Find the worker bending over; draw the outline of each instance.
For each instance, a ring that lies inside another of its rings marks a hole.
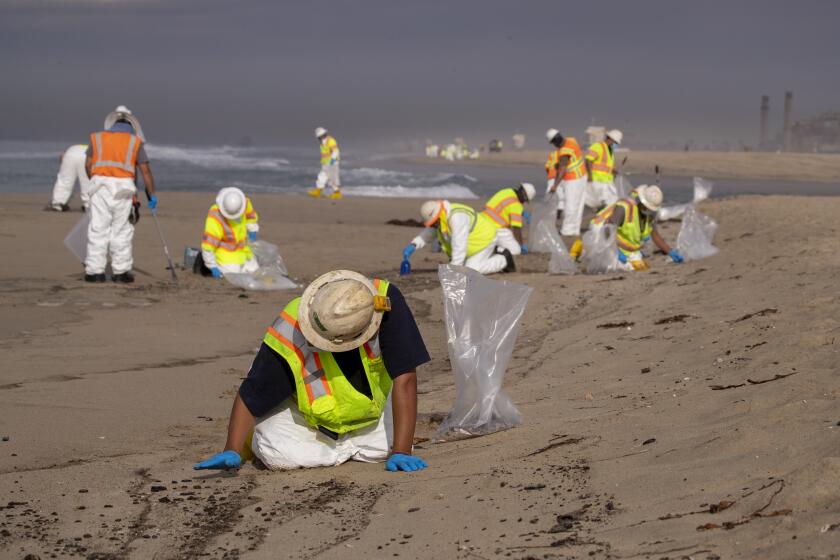
[[[319,127],[315,129],[315,136],[319,140],[320,148],[320,158],[321,170],[317,177],[316,188],[309,191],[309,195],[317,198],[321,197],[323,189],[328,185],[332,188],[332,193],[327,197],[331,199],[341,199],[339,171],[340,153],[336,140],[330,135],[326,129]]]
[[[214,278],[221,278],[224,274],[239,273],[255,273],[259,267],[248,242],[256,240],[259,229],[258,216],[249,198],[237,187],[228,187],[220,190],[213,205],[208,212],[202,237],[201,250],[204,264],[211,272]]]
[[[597,210],[614,203],[618,200],[617,191],[614,182],[614,178],[617,173],[615,166],[614,147],[621,144],[623,133],[615,128],[607,133],[604,141],[595,143],[590,146],[585,157],[585,163],[588,182],[586,204]]]
[[[53,190],[52,199],[48,209],[60,212],[69,211],[69,201],[72,196],[76,180],[79,184],[83,211],[87,211],[90,201],[91,182],[85,169],[88,145],[78,144],[70,147],[59,156],[60,167]]]
[[[128,283],[135,281],[131,271],[133,263],[132,246],[134,227],[130,220],[136,190],[135,179],[135,169],[138,165],[143,177],[150,209],[156,209],[157,200],[153,178],[144,146],[144,138],[138,119],[124,106],[120,106],[106,117],[104,131],[91,134],[85,165],[87,175],[91,178],[90,199],[90,219],[85,267],[85,280],[89,282],[104,282],[109,251],[114,281]]]
[[[454,265],[464,265],[483,274],[515,271],[515,265],[511,251],[501,246],[497,239],[499,228],[487,214],[477,211],[466,205],[445,200],[431,200],[423,203],[421,207],[421,217],[426,227],[403,251],[403,260],[407,262],[412,254],[437,238],[442,249]]]
[[[521,183],[517,189],[507,188],[499,191],[487,202],[483,212],[499,227],[496,239],[499,246],[508,250],[514,255],[527,254],[529,248],[523,241],[522,233],[524,210],[524,203],[532,201],[536,195],[535,187],[529,183]]]
[[[417,409],[416,368],[430,359],[413,315],[400,291],[386,280],[371,280],[354,271],[338,270],[321,275],[305,289],[301,297],[290,301],[268,329],[248,375],[239,388],[231,413],[225,450],[196,465],[196,470],[240,467],[249,432],[254,429],[250,449],[270,470],[339,465],[349,460],[368,462],[386,461],[388,471],[414,471],[426,468],[426,462],[412,454]]]
[[[555,148],[556,171],[553,184],[548,187],[548,193],[562,190],[564,202],[561,235],[575,239],[568,253],[576,259],[580,255],[582,248],[580,233],[586,189],[586,171],[581,150],[576,139],[563,137],[556,129],[551,129],[547,131],[548,140]]]
[[[684,260],[678,250],[670,248],[658,231],[656,224],[656,213],[662,207],[663,197],[661,189],[657,186],[642,185],[636,188],[629,198],[620,200],[604,209],[593,218],[592,225],[596,227],[609,223],[616,225],[617,229],[616,241],[618,248],[618,258],[626,270],[648,270],[649,266],[641,251],[647,239],[652,239],[658,248],[670,257],[673,262],[681,264]]]

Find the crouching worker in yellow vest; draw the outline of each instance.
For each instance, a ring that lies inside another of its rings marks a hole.
[[[678,250],[670,248],[658,231],[655,222],[657,211],[662,207],[663,197],[661,189],[656,185],[642,185],[635,189],[629,198],[620,200],[599,212],[591,222],[593,228],[609,223],[616,225],[617,229],[616,241],[618,246],[618,258],[626,270],[648,270],[649,266],[642,253],[642,248],[647,240],[651,239],[659,249],[669,256],[674,263],[682,263],[684,259]]]
[[[523,204],[530,201],[536,196],[536,188],[531,183],[521,183],[517,189],[509,188],[500,190],[487,202],[483,212],[497,225],[498,229],[496,238],[499,246],[510,251],[512,255],[528,254],[528,246],[524,243],[522,234],[523,220],[526,215]]]
[[[443,251],[449,256],[451,264],[467,266],[483,274],[515,271],[515,265],[511,251],[500,246],[497,237],[499,228],[489,216],[466,205],[445,200],[428,200],[421,205],[421,217],[426,227],[403,251],[403,267],[407,265],[411,255],[437,238]]]
[[[239,188],[229,187],[220,190],[208,213],[202,237],[201,251],[204,264],[211,272],[214,278],[220,278],[225,274],[244,273],[248,274],[256,272],[259,267],[248,242],[256,240],[259,229],[258,216],[249,198]]]
[[[426,468],[426,462],[412,454],[417,409],[416,368],[430,359],[412,313],[400,291],[386,280],[371,280],[355,272],[340,270],[321,275],[307,287],[300,298],[291,301],[268,329],[247,378],[242,382],[232,408],[225,450],[196,465],[194,469],[220,469],[241,467],[244,453],[250,450],[270,469],[334,466],[352,460],[367,462],[384,462],[388,471],[414,471]],[[250,446],[245,445],[253,428]]]

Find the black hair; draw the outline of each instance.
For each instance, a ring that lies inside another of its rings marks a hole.
[[[562,145],[565,139],[562,135],[562,134],[558,133],[552,138],[551,143],[556,146],[559,147]]]

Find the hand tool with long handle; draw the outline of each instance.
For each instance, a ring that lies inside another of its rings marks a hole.
[[[164,251],[167,261],[169,270],[170,270],[173,282],[177,284],[178,280],[168,248],[156,213],[156,208],[150,210],[153,217]]]

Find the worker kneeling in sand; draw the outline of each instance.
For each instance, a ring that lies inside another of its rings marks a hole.
[[[513,255],[528,254],[528,246],[523,242],[522,229],[525,212],[523,204],[532,201],[536,195],[536,188],[531,183],[521,183],[517,189],[509,188],[500,190],[487,202],[483,213],[487,215],[499,228],[497,232],[497,242],[501,248],[508,249]]]
[[[225,450],[196,465],[196,469],[236,468],[242,464],[241,454],[250,431],[254,428],[250,449],[270,469],[286,469],[340,465],[349,460],[376,462],[387,460],[386,469],[390,471],[416,471],[428,466],[421,458],[411,455],[416,421],[416,368],[430,359],[412,314],[401,292],[385,280],[371,280],[355,272],[338,270],[320,276],[306,288],[301,297],[291,301],[268,329],[247,378],[241,384],[232,408]]]
[[[85,212],[90,204],[91,182],[85,167],[88,145],[79,144],[71,146],[60,155],[60,167],[53,190],[52,199],[48,209],[55,211],[62,212],[70,210],[68,204],[72,195],[75,184],[78,180],[80,188],[80,198]]]
[[[483,274],[515,271],[515,265],[511,251],[501,246],[497,238],[499,229],[489,216],[466,205],[445,200],[431,200],[423,203],[421,207],[421,217],[426,227],[403,251],[403,258],[406,262],[416,250],[422,248],[437,238],[443,250],[450,259],[451,264],[464,265]]]
[[[658,186],[641,185],[635,189],[629,198],[620,200],[601,211],[591,222],[593,227],[598,227],[608,223],[615,224],[617,228],[616,242],[618,246],[618,258],[627,270],[648,270],[649,266],[641,250],[648,239],[652,239],[656,246],[670,257],[673,262],[681,264],[684,260],[678,250],[670,248],[658,231],[656,224],[656,213],[662,207],[663,193]]]
[[[237,187],[228,187],[220,190],[208,213],[202,237],[201,251],[204,264],[211,272],[214,278],[221,278],[224,274],[256,272],[259,267],[248,242],[256,240],[259,229],[258,216],[249,198]]]

